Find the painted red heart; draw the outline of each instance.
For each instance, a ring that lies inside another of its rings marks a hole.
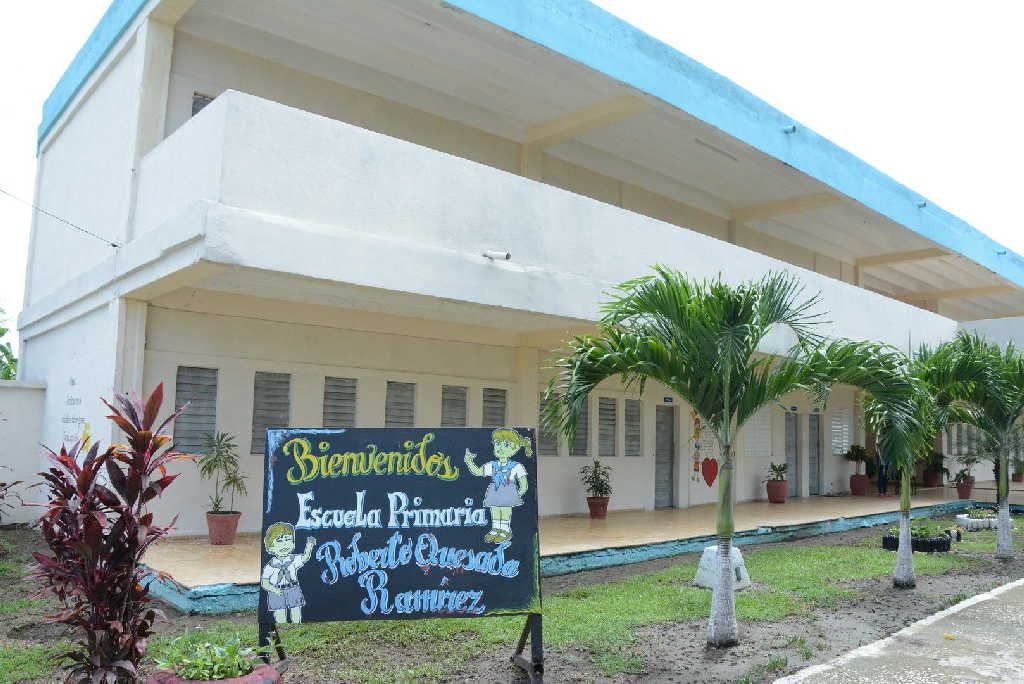
[[[719,465],[717,459],[711,458],[704,458],[701,464],[701,471],[705,481],[710,488],[716,480],[719,469]]]

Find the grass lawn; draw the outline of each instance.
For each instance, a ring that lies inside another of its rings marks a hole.
[[[465,663],[478,654],[503,648],[511,651],[523,623],[523,617],[502,618],[328,623],[283,626],[282,634],[287,651],[340,680],[373,682],[448,679]],[[637,647],[637,628],[658,623],[696,621],[708,617],[711,592],[691,586],[697,564],[687,561],[659,571],[557,593],[544,598],[545,640],[548,649],[581,652],[603,673],[644,672],[645,662]],[[857,592],[844,584],[891,574],[895,555],[880,549],[877,534],[853,544],[773,545],[743,554],[756,587],[737,594],[737,613],[740,620],[775,621],[855,599]],[[67,644],[39,643],[0,637],[0,683],[51,676],[55,670],[48,657]],[[256,636],[251,614],[207,623],[197,630],[187,617],[175,618],[173,627],[150,643],[150,654],[160,653],[175,636],[194,641],[222,641],[237,635],[245,642],[255,643]],[[915,569],[920,576],[967,569],[983,560],[976,554],[994,551],[995,532],[972,533],[949,554],[915,554]],[[0,564],[0,583],[17,582],[25,589],[0,595],[0,615],[44,614],[54,604],[34,598],[22,581],[27,556],[13,549]],[[1017,532],[1024,536],[1024,522],[1017,520]],[[765,663],[769,671],[778,664]]]
[[[341,650],[352,653],[352,666],[334,674],[345,681],[406,681],[412,679],[445,679],[470,657],[482,651],[513,644],[521,628],[523,617],[468,620],[432,620],[294,625],[281,629],[288,652],[327,663]],[[603,673],[643,672],[644,662],[634,652],[635,628],[662,622],[687,621],[708,617],[711,592],[691,586],[697,564],[683,563],[664,570],[619,581],[566,591],[544,598],[545,639],[546,647],[578,649],[588,654]],[[748,570],[759,586],[737,594],[737,615],[741,619],[772,621],[854,597],[856,593],[840,586],[840,582],[889,575],[895,558],[892,553],[860,546],[779,546],[746,554]],[[968,567],[976,560],[953,553],[914,557],[918,574],[935,574]],[[199,641],[225,639],[239,633],[243,640],[255,641],[255,629],[225,620],[203,630],[190,633],[187,638]],[[430,661],[395,671],[394,651],[420,650],[429,644]],[[167,641],[157,639],[152,648],[158,652]]]

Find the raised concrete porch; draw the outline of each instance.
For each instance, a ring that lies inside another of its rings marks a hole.
[[[585,515],[548,516],[540,518],[541,574],[547,576],[600,567],[630,563],[700,550],[714,540],[715,506],[711,504],[681,509],[611,512],[606,520],[593,520]],[[253,534],[242,534],[231,547],[212,547],[205,537],[175,537],[161,543],[150,550],[145,559],[150,567],[170,574],[182,587],[176,588],[162,582],[154,585],[154,594],[182,610],[217,613],[255,606],[260,568],[260,536]],[[897,516],[899,497],[860,496],[794,498],[782,506],[756,501],[737,503],[735,515],[737,544],[779,541],[892,522]],[[918,517],[947,513],[971,505],[970,501],[956,501],[954,489],[922,489],[912,498],[913,516]]]

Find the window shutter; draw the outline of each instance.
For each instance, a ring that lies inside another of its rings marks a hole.
[[[253,415],[251,449],[252,454],[264,454],[266,443],[266,429],[272,427],[287,427],[290,415],[290,374],[282,373],[256,372],[254,384]]]
[[[385,409],[385,427],[414,427],[414,419],[415,383],[388,381],[386,390]]]
[[[538,431],[538,454],[548,456],[558,456],[558,438],[556,433],[546,429],[544,422],[544,416],[546,408],[548,404],[544,397],[544,393],[540,393],[539,402]]]
[[[598,429],[599,442],[598,447],[598,453],[600,457],[614,457],[618,454],[616,450],[617,432],[617,400],[613,398],[600,397],[598,404],[598,416],[599,420]]]
[[[851,442],[851,420],[849,408],[838,408],[833,411],[831,421],[831,446],[833,455],[840,455],[844,454],[849,450]]]
[[[441,395],[441,427],[465,427],[467,423],[467,404],[468,388],[464,386],[457,386],[443,385]]]
[[[574,441],[569,446],[569,456],[589,456],[589,397],[584,400],[583,406],[577,420],[577,427]]]
[[[625,435],[625,457],[637,457],[641,456],[642,437],[642,422],[641,411],[642,401],[631,399],[626,399],[624,407],[625,419],[624,423]]]
[[[483,427],[503,427],[506,423],[506,389],[483,388],[483,418],[482,423]]]
[[[217,369],[182,366],[177,367],[175,395],[175,407],[180,408],[190,401],[189,408],[174,421],[173,439],[176,450],[194,455],[205,451],[207,435],[213,435],[216,430],[216,405],[218,374]]]
[[[325,377],[323,404],[323,427],[328,428],[355,428],[356,421],[357,380],[351,378]]]

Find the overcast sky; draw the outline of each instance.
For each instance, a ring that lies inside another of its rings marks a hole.
[[[1024,253],[1024,225],[1012,204],[1024,181],[1024,90],[1021,86],[1024,43],[1019,32],[1024,15],[1015,2],[878,0],[839,3],[816,0],[766,2],[758,1],[598,0],[602,6],[722,74],[1018,252]],[[31,200],[35,174],[35,138],[42,102],[106,8],[110,0],[35,0],[4,3],[5,20],[0,23],[0,75],[5,104],[0,110],[0,189]],[[21,306],[31,210],[0,194],[0,303],[12,324]]]

